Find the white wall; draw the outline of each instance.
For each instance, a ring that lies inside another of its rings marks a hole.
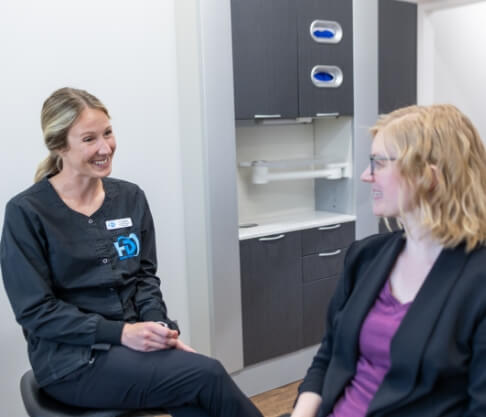
[[[475,1],[470,4],[465,4],[465,0],[449,1],[447,5],[438,4],[438,8],[430,7],[426,11],[419,9],[419,70],[418,77],[419,81],[418,98],[420,104],[441,103],[450,103],[455,105],[469,116],[478,129],[484,141],[486,137],[486,120],[484,116],[484,109],[486,105],[486,85],[484,81],[484,69],[486,65],[486,50],[483,46],[486,41],[486,28],[483,24],[486,20],[486,1]]]
[[[376,122],[378,115],[378,0],[353,0],[353,9],[354,83],[354,117],[353,121],[354,127],[354,171],[353,175],[354,185],[354,194],[357,220],[356,225],[356,237],[360,239],[378,231],[377,220],[372,212],[370,186],[360,180],[360,175],[369,163],[368,157],[371,145],[369,133],[369,128]]]
[[[189,331],[185,262],[184,229],[180,154],[174,6],[174,0],[85,0],[78,2],[59,0],[16,0],[0,2],[0,142],[2,147],[0,170],[1,183],[0,190],[0,223],[3,223],[3,207],[10,197],[31,184],[36,165],[46,154],[43,146],[39,119],[42,102],[55,89],[66,85],[86,89],[101,98],[110,110],[118,143],[113,175],[138,183],[147,193],[156,225],[160,276],[164,279],[162,286],[171,316],[178,318],[187,342]],[[2,287],[0,291],[1,337],[0,354],[2,372],[0,376],[2,415],[16,417],[25,416],[18,390],[19,377],[28,367],[25,343],[14,318]]]

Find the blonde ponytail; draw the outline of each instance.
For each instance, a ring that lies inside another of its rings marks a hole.
[[[57,154],[51,153],[39,164],[35,174],[34,181],[36,183],[42,180],[44,177],[56,175],[58,173],[62,170],[62,159]]]

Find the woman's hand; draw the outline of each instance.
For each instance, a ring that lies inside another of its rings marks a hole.
[[[144,352],[149,352],[159,350],[174,348],[178,343],[178,332],[165,327],[158,323],[154,322],[140,322],[138,323],[126,323],[123,328],[121,338],[121,344],[131,349]]]
[[[177,349],[182,350],[193,353],[198,353],[193,348],[185,344],[179,339],[178,338],[175,347]]]
[[[316,393],[310,392],[303,392],[299,397],[295,407],[290,417],[314,417],[316,416],[322,401],[322,397]]]

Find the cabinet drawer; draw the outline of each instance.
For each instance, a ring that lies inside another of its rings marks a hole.
[[[347,222],[338,224],[323,226],[319,228],[310,229],[302,231],[302,251],[303,255],[306,255],[330,251],[348,247],[355,239],[355,222]]]
[[[344,259],[347,248],[342,248],[333,250],[311,255],[303,256],[303,282],[309,282],[333,276],[339,276],[342,271]]]
[[[303,294],[304,299],[303,304],[303,339],[304,347],[319,343],[322,339],[325,333],[326,327],[328,306],[335,290],[339,277],[330,277],[332,278],[318,280],[304,285]]]

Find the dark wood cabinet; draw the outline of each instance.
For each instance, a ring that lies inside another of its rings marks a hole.
[[[303,254],[309,254],[332,250],[343,248],[348,246],[348,244],[354,240],[355,234],[355,222],[347,222],[336,224],[323,226],[311,229],[305,230],[302,233],[302,244]]]
[[[338,281],[339,275],[321,279],[304,284],[303,293],[304,300],[303,319],[303,347],[310,346],[321,342],[326,330],[327,313],[328,307]]]
[[[244,365],[246,366],[288,353],[319,342],[323,336],[325,328],[326,313],[338,279],[341,275],[346,249],[354,239],[354,221],[337,225],[326,226],[327,229],[317,228],[240,241],[242,310],[243,343]]]
[[[246,120],[261,116],[276,116],[284,118],[294,118],[298,116],[297,33],[296,8],[297,0],[231,0],[234,86],[235,94],[235,112],[237,120]]]
[[[301,253],[301,243],[300,232],[292,232],[274,236],[240,241],[242,310],[243,344],[244,362],[245,366],[297,350],[302,347],[302,317],[303,311]]]
[[[303,282],[305,283],[336,276],[341,273],[347,246],[349,245],[349,242],[345,242],[346,247],[339,248],[328,251],[305,256],[303,258]]]
[[[391,0],[379,0],[379,114],[388,113],[400,107],[416,104],[417,100],[417,5],[401,1]]]
[[[281,118],[314,117],[331,113],[350,115],[353,111],[353,71],[352,0],[231,0],[233,48],[233,59],[235,106],[235,116],[237,120],[248,120],[258,118]],[[337,21],[342,30],[342,39],[337,43],[321,43],[313,39],[310,32],[311,23],[315,21]],[[317,87],[310,77],[314,66],[337,66],[342,74],[342,82],[339,87]]]
[[[299,79],[299,111],[301,116],[315,117],[322,114],[338,113],[342,115],[353,115],[353,37],[352,0],[299,0],[298,25]],[[320,65],[329,66],[337,66],[342,72],[343,78],[340,87],[318,87],[312,82],[311,75],[313,68]],[[337,43],[319,43],[311,35],[311,25],[317,21],[323,21],[336,22],[342,28],[342,39]]]

